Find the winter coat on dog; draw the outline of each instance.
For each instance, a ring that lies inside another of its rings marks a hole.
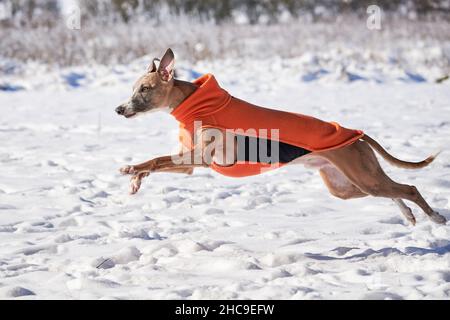
[[[220,87],[213,75],[207,74],[194,81],[198,86],[197,90],[187,98],[171,113],[180,122],[180,141],[185,148],[192,148],[195,127],[194,122],[201,122],[201,128],[214,128],[244,132],[246,136],[278,141],[285,145],[311,152],[330,150],[350,145],[365,135],[361,130],[347,129],[334,122],[327,122],[305,115],[259,107],[236,98]],[[224,175],[232,177],[242,177],[255,175],[270,169],[284,165],[284,163],[276,164],[242,160],[238,158],[238,162],[231,166],[225,167],[212,163],[211,168]],[[278,128],[278,132],[272,130]]]

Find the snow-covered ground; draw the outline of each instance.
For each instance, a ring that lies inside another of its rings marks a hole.
[[[167,114],[155,114],[127,121],[114,113],[114,108],[129,97],[132,82],[144,68],[143,60],[128,68],[118,67],[111,71],[81,69],[41,74],[39,69],[29,70],[27,77],[4,76],[0,99],[0,298],[123,299],[212,299],[225,298],[260,299],[448,299],[450,295],[450,227],[433,224],[414,206],[418,224],[414,228],[405,222],[396,206],[388,200],[371,198],[343,201],[329,195],[317,172],[294,166],[246,179],[231,179],[203,169],[191,176],[156,174],[146,179],[140,192],[133,197],[128,194],[128,178],[119,175],[117,168],[177,151],[177,123]],[[396,180],[416,185],[433,207],[450,220],[450,152],[446,149],[450,142],[450,83],[435,84],[404,70],[386,67],[354,72],[348,69],[335,72],[319,67],[306,70],[303,65],[314,66],[314,59],[305,58],[289,61],[253,62],[237,65],[234,61],[199,64],[193,69],[181,69],[181,76],[191,78],[202,72],[213,72],[224,87],[234,95],[262,105],[308,114],[363,130],[378,140],[395,155],[406,160],[420,160],[441,148],[445,150],[431,167],[418,171],[395,170],[382,162],[388,173]]]

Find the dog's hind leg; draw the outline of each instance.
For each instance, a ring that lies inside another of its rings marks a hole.
[[[365,197],[369,195],[363,192],[353,184],[340,172],[336,168],[331,165],[326,165],[319,170],[319,171],[322,178],[330,193],[334,196],[344,200]]]
[[[331,194],[337,197],[346,200],[348,199],[361,198],[369,195],[363,192],[353,184],[341,173],[335,168],[329,165],[320,169],[320,174],[325,184],[329,190]],[[411,209],[407,206],[403,200],[399,199],[392,199],[398,206],[404,216],[412,225],[416,225],[416,220],[413,214]]]
[[[411,201],[419,206],[433,222],[440,224],[445,224],[446,218],[433,210],[419,192],[415,186],[396,183],[385,174],[380,165],[371,147],[365,141],[358,141],[346,147],[321,153],[322,156],[333,164],[355,185],[363,192],[376,197],[384,197],[392,199],[402,199]]]
[[[403,200],[399,199],[392,199],[394,202],[395,203],[397,204],[405,218],[413,225],[417,224],[416,223],[416,220],[414,215],[413,214],[411,209],[405,204]]]

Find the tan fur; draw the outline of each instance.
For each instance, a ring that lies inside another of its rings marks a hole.
[[[407,207],[403,200],[411,201],[420,207],[430,219],[436,223],[445,224],[447,219],[433,210],[424,199],[415,186],[396,183],[386,175],[379,163],[373,150],[377,152],[390,163],[403,168],[414,169],[422,168],[430,164],[436,157],[432,156],[423,161],[415,163],[400,160],[392,156],[377,142],[367,135],[364,138],[348,146],[333,150],[312,153],[293,161],[292,164],[302,163],[309,167],[317,168],[325,184],[332,195],[345,200],[370,196],[389,198],[396,203],[407,220],[414,225],[416,221],[411,209]],[[166,108],[170,111],[177,107],[182,101],[196,90],[196,86],[191,83],[173,79],[173,71],[174,59],[173,52],[169,49],[163,57],[158,70],[154,64],[149,68],[149,72],[138,80],[134,89],[133,96],[129,102],[116,109],[119,114],[126,116]],[[189,159],[200,156],[201,162],[197,164],[176,164],[173,160],[176,155],[161,157],[136,165],[126,166],[120,169],[121,173],[132,175],[131,182],[131,193],[135,194],[139,190],[142,179],[151,173],[160,172],[166,172],[192,174],[196,167],[209,167],[212,161],[218,163],[223,157],[214,156],[210,159],[203,154],[205,147],[213,147],[213,151],[220,150],[219,145],[215,145],[207,139],[208,129],[199,133],[201,143],[188,153],[180,155]],[[140,89],[144,87],[150,88],[146,94],[148,103],[145,107],[139,106]],[[225,147],[224,151],[236,159],[236,147]],[[218,130],[214,127],[209,130]]]
[[[394,166],[401,168],[408,169],[418,169],[423,168],[431,164],[439,154],[429,156],[428,158],[422,161],[418,162],[411,162],[403,161],[394,157],[387,152],[380,144],[369,136],[366,135],[361,139],[365,141],[376,151],[387,161]]]

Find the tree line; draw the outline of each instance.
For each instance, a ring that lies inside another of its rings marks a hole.
[[[379,5],[384,12],[407,15],[412,15],[416,18],[439,15],[445,18],[450,16],[450,0],[78,0],[84,16],[118,19],[127,22],[138,14],[155,18],[161,18],[162,7],[166,9],[172,14],[178,15],[182,14],[195,17],[202,21],[212,21],[219,23],[232,20],[236,13],[245,16],[250,24],[260,23],[262,17],[266,23],[274,23],[278,22],[283,13],[287,12],[293,17],[308,15],[314,20],[333,19],[336,15],[350,13],[360,15],[366,15],[366,8],[370,5]],[[0,4],[6,4],[10,6],[13,18],[26,20],[29,22],[35,20],[44,20],[60,14],[60,0],[0,0]]]

